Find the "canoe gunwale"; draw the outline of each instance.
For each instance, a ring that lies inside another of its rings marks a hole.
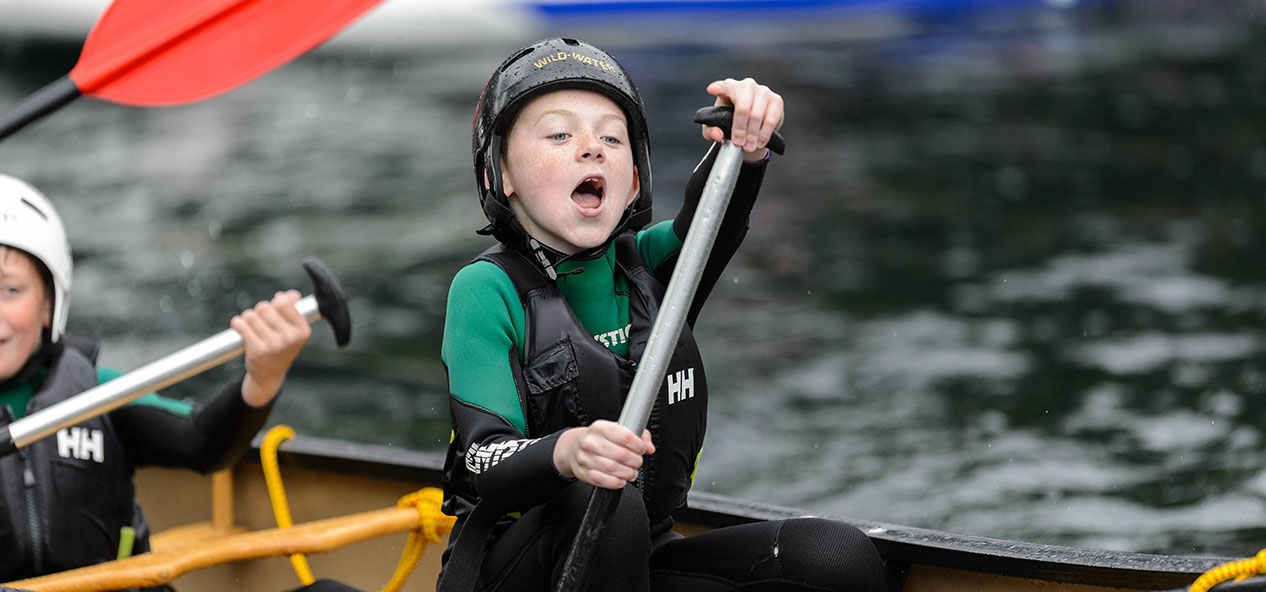
[[[1052,582],[1154,590],[1185,587],[1207,570],[1234,559],[1229,558],[1173,556],[1079,548],[981,537],[810,512],[704,492],[692,491],[689,498],[690,507],[675,514],[683,521],[712,528],[761,520],[775,520],[811,516],[835,519],[854,525],[870,537],[885,560],[942,567]]]
[[[444,461],[444,454],[418,451],[388,446],[366,444],[341,440],[302,435],[298,435],[281,443],[277,453],[278,463],[283,470],[288,466],[318,471],[419,483],[440,484]],[[262,431],[251,443],[251,451],[244,455],[242,462],[260,464],[259,451],[264,436]]]
[[[840,520],[858,527],[870,537],[888,562],[933,566],[1053,582],[1134,589],[1156,590],[1185,587],[1204,572],[1233,558],[1173,556],[1089,549],[980,537],[811,512],[694,490],[689,495],[689,507],[674,514],[680,522],[712,528],[759,521],[814,516]],[[282,468],[289,466],[361,476],[418,483],[440,484],[445,455],[301,435],[284,443],[277,455]],[[246,456],[245,461],[258,463],[258,453]],[[257,451],[260,437],[252,445]]]

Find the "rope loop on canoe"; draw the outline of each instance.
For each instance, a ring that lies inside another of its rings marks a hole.
[[[403,508],[414,508],[418,513],[418,523],[410,532],[396,569],[388,583],[383,588],[383,592],[398,592],[420,560],[427,545],[440,542],[443,536],[452,530],[456,518],[442,512],[443,492],[440,488],[427,487],[406,495],[398,500],[397,506]],[[264,436],[260,451],[265,480],[276,520],[279,528],[289,528],[293,525],[280,475],[277,459],[277,450],[282,442],[295,436],[294,430],[287,425],[277,425],[270,429]],[[296,553],[289,556],[299,579],[305,586],[313,583],[315,579],[303,554]]]
[[[439,488],[428,487],[403,496],[397,503],[399,507],[415,507],[420,515],[418,527],[410,531],[405,547],[392,579],[383,587],[383,592],[397,592],[419,562],[427,545],[440,542],[444,534],[450,532],[455,522],[455,517],[446,515],[442,512],[443,492]]]
[[[261,460],[267,488],[278,528],[291,528],[293,524],[280,474],[277,459],[277,450],[282,442],[295,436],[294,430],[287,425],[276,425],[265,434],[260,451]],[[315,579],[304,554],[295,553],[289,556],[291,563],[301,583],[306,586],[314,583]]]
[[[1255,575],[1266,574],[1266,549],[1262,549],[1252,558],[1235,561],[1218,566],[1201,575],[1189,588],[1189,592],[1207,592],[1216,585],[1232,579],[1239,581]]]

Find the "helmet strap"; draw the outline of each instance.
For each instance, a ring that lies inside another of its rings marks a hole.
[[[537,263],[541,265],[547,277],[551,280],[556,280],[558,276],[554,266],[550,261],[544,250],[543,246],[540,242],[533,238],[529,237],[528,242],[529,247],[534,256]]]
[[[580,267],[564,272],[557,271],[557,267],[564,262],[575,259],[580,255],[589,254],[597,249],[569,255],[563,254],[541,243],[534,238],[528,237],[528,245],[536,261],[542,268],[547,277],[551,280],[556,280],[560,277],[568,275],[583,273],[586,268]]]

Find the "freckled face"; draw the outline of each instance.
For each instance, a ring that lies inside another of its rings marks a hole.
[[[51,306],[36,264],[32,258],[25,253],[0,246],[0,380],[6,380],[14,376],[25,364],[38,347],[43,329],[49,326],[51,321]]]
[[[518,113],[510,129],[507,148],[502,164],[504,190],[517,217],[531,236],[546,245],[568,255],[601,245],[609,236],[640,189],[635,167],[625,114],[617,104],[603,94],[588,90],[566,89],[543,94],[529,101]]]

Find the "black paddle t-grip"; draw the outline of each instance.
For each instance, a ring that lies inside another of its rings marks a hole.
[[[330,324],[334,333],[337,345],[342,349],[350,342],[351,322],[345,294],[338,280],[324,263],[314,257],[307,257],[302,263],[304,269],[312,279],[314,286],[314,294],[321,314]]]
[[[722,107],[713,106],[697,109],[693,122],[705,125],[718,127],[723,130],[725,137],[729,139],[732,126],[733,114],[733,107],[727,106]],[[775,131],[766,146],[772,151],[780,155],[784,154],[785,146],[785,141],[780,132]]]

